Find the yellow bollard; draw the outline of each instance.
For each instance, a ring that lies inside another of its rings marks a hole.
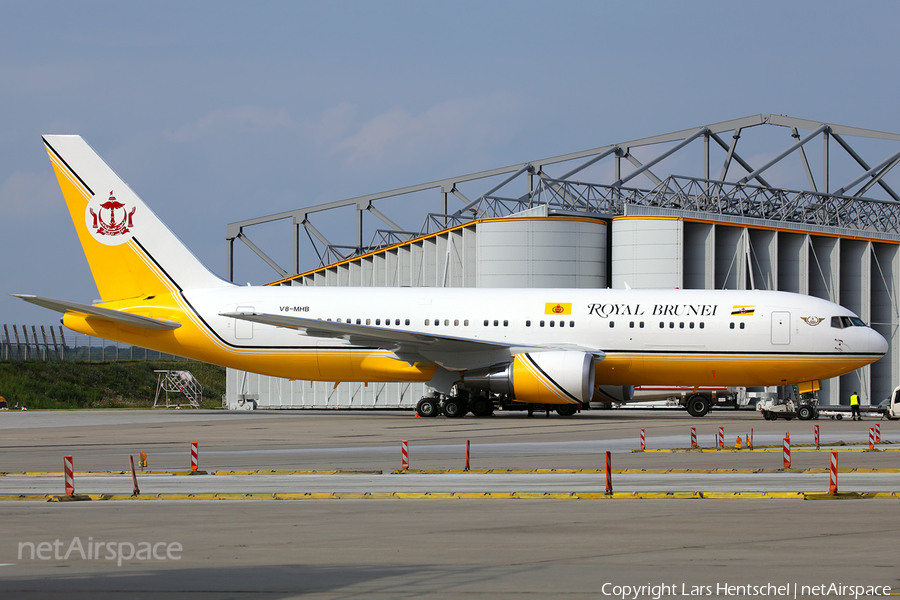
[[[736,449],[740,450],[742,447],[742,439],[739,435],[736,439],[735,446]]]

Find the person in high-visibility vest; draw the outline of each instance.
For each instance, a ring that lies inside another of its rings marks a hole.
[[[857,420],[861,421],[861,417],[859,405],[859,399],[858,394],[859,393],[855,392],[851,395],[850,400],[851,412],[852,420],[856,421]]]

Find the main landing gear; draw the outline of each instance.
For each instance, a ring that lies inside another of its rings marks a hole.
[[[493,400],[483,396],[472,396],[460,394],[455,396],[438,396],[422,398],[417,404],[416,411],[420,417],[435,417],[442,414],[449,418],[461,418],[470,412],[477,417],[484,417],[492,415],[494,410]]]

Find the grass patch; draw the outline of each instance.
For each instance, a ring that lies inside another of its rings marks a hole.
[[[111,362],[27,361],[0,362],[0,396],[4,397],[11,408],[17,404],[32,409],[121,408],[148,408],[153,405],[158,377],[154,370],[189,370],[203,387],[203,408],[221,407],[221,399],[225,392],[225,368],[193,361],[149,360]],[[181,402],[188,403],[184,397]]]

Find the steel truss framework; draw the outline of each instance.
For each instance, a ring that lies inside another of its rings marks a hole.
[[[319,259],[321,267],[477,219],[504,217],[540,205],[547,205],[554,213],[592,214],[606,218],[625,214],[629,205],[707,213],[714,220],[718,216],[755,218],[795,226],[825,226],[847,230],[865,238],[900,240],[900,197],[884,178],[900,161],[900,144],[889,144],[888,154],[867,162],[849,140],[857,137],[900,143],[900,135],[777,115],[758,115],[475,173],[228,224],[228,278],[234,278],[234,240],[240,240],[276,271],[286,285],[299,273],[300,241],[304,232]],[[429,190],[439,190],[439,211],[426,213],[420,231],[405,231],[375,206],[378,201]],[[252,242],[246,231],[253,226],[288,219],[292,222],[293,264],[289,272]],[[780,150],[762,152],[769,159],[754,165],[737,151],[743,130],[764,125],[786,128],[790,131],[789,143]],[[311,222],[315,215],[354,206],[355,239],[351,243],[335,244]],[[805,172],[808,190],[788,190],[772,186],[762,175],[790,157],[798,157]],[[674,159],[687,152],[690,145],[703,144],[702,175],[696,176],[670,174],[659,176],[651,169],[688,162]],[[856,168],[856,177],[832,192],[829,178],[832,171],[831,149],[836,143]],[[604,160],[612,161],[612,180],[608,183],[581,183],[572,177]],[[822,144],[821,175],[818,184],[805,149],[817,138]],[[365,245],[364,216],[367,211],[388,227],[372,230],[369,245]],[[488,184],[504,177],[473,200],[459,190],[462,185]],[[726,154],[717,178],[711,172],[711,148],[718,146]],[[570,162],[576,165],[562,175],[553,178],[544,168]],[[524,180],[525,193],[500,195]],[[651,182],[649,187],[634,186],[634,179]],[[451,196],[464,205],[451,211]],[[634,156],[640,148],[643,162]],[[883,198],[870,197],[878,191]]]

